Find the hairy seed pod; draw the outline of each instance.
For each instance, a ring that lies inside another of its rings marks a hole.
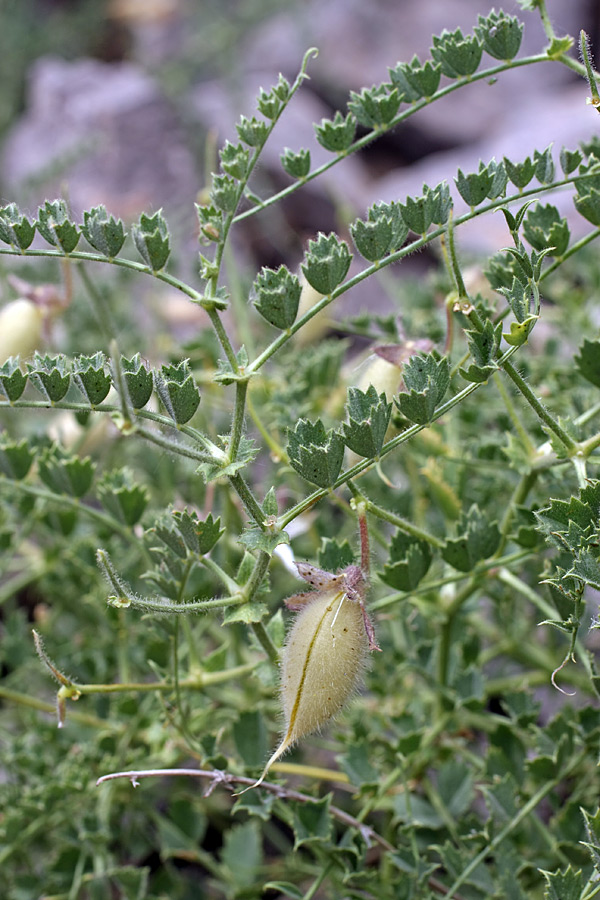
[[[3,364],[10,356],[19,356],[23,358],[31,356],[33,351],[41,347],[44,315],[42,309],[28,298],[18,298],[5,305],[0,312],[0,364]]]
[[[269,760],[256,786],[262,782],[272,764],[279,758],[299,739],[319,729],[340,712],[357,687],[366,663],[369,647],[362,606],[356,599],[351,599],[345,591],[338,587],[314,592],[314,599],[309,595],[298,595],[304,604],[296,618],[285,645],[281,668],[281,695],[285,726],[282,741]]]

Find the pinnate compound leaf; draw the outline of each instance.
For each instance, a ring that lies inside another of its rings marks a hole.
[[[462,514],[457,526],[458,537],[447,540],[441,552],[444,560],[460,571],[470,571],[478,561],[489,558],[498,548],[500,541],[500,533],[496,522],[489,522],[474,503],[467,513]]]

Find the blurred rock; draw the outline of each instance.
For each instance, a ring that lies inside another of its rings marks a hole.
[[[102,203],[114,214],[128,221],[137,217],[140,211],[165,207],[166,213],[186,207],[192,210],[198,182],[194,161],[175,113],[150,76],[132,63],[108,64],[86,59],[69,62],[56,58],[43,57],[37,61],[31,71],[26,112],[12,130],[5,143],[2,165],[2,180],[10,197],[25,207],[31,207],[50,197],[67,195],[75,217],[84,209]]]

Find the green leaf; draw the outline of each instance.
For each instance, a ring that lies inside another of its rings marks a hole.
[[[33,451],[29,446],[27,441],[24,437],[19,443],[12,442],[6,435],[0,435],[0,472],[5,476],[11,479],[19,480],[25,478],[31,467],[35,455]]]
[[[440,767],[437,778],[437,789],[441,799],[449,813],[457,821],[470,807],[475,795],[473,774],[466,764],[458,760],[450,760]]]
[[[235,179],[240,180],[244,179],[247,173],[248,169],[250,155],[249,151],[240,144],[234,145],[227,140],[223,148],[219,151],[219,155],[222,169],[228,175]]]
[[[319,566],[325,571],[334,573],[339,571],[354,563],[355,559],[353,550],[347,540],[339,542],[334,538],[322,537],[318,557]]]
[[[30,381],[51,404],[63,400],[69,388],[71,377],[67,367],[65,356],[52,357],[47,355],[43,356],[36,352],[32,363],[28,363],[29,377]]]
[[[0,366],[0,390],[9,402],[13,402],[19,399],[23,393],[27,383],[28,376],[21,371],[17,360],[11,357]]]
[[[294,835],[294,851],[298,850],[301,846],[326,843],[331,840],[332,832],[332,818],[329,811],[332,795],[328,794],[321,799],[310,802],[303,802],[287,801],[291,814],[291,825]]]
[[[210,198],[215,208],[228,215],[234,213],[239,202],[240,188],[239,182],[235,179],[228,175],[219,175],[213,174],[212,179],[212,187],[210,193]]]
[[[162,365],[160,373],[156,372],[154,380],[157,392],[166,410],[175,423],[179,425],[187,423],[194,415],[200,403],[200,395],[194,379],[189,369],[189,360],[185,359],[176,365]]]
[[[236,355],[236,365],[235,369],[228,359],[219,359],[217,363],[217,372],[213,377],[214,381],[221,384],[228,385],[240,381],[247,381],[249,376],[245,371],[249,361],[248,355],[244,345],[242,345]]]
[[[484,49],[493,58],[505,61],[513,59],[517,54],[520,47],[524,25],[515,17],[507,16],[501,9],[498,14],[493,10],[487,17],[478,16],[478,24],[474,30]]]
[[[545,900],[581,900],[585,881],[581,870],[574,871],[569,864],[567,869],[563,871],[557,870],[554,874],[544,870],[540,870],[545,878],[547,887],[544,896]]]
[[[374,129],[381,128],[391,123],[399,109],[401,98],[397,89],[388,90],[385,85],[373,86],[369,89],[364,88],[359,94],[351,90],[348,105],[349,110],[360,124],[367,128]]]
[[[242,888],[247,888],[254,880],[262,863],[262,845],[259,826],[257,820],[250,820],[244,824],[231,827],[225,834],[223,849],[221,853],[221,862],[228,881]]]
[[[577,210],[582,216],[596,227],[600,227],[600,190],[594,187],[590,187],[586,193],[574,198],[574,204]]]
[[[373,766],[369,758],[370,754],[370,744],[366,741],[359,742],[350,744],[346,753],[337,757],[339,763],[342,769],[348,776],[352,784],[358,787],[365,785],[373,785],[378,783],[380,778],[379,772]]]
[[[425,355],[413,356],[405,365],[403,370],[406,392],[401,392],[394,401],[402,413],[410,420],[422,425],[432,421],[436,409],[439,405],[449,387],[450,373],[448,361],[445,357],[440,358],[435,354],[431,353]]]
[[[518,811],[516,800],[519,794],[518,785],[510,772],[506,772],[501,779],[492,784],[482,784],[479,788],[483,794],[490,815],[499,825],[503,825],[514,818]]]
[[[510,332],[503,332],[502,335],[505,341],[512,346],[521,346],[526,343],[531,332],[535,324],[538,320],[539,316],[529,316],[521,322],[512,322],[510,325]]]
[[[141,518],[149,500],[148,490],[143,486],[135,482],[133,472],[128,467],[107,472],[97,484],[97,494],[103,507],[117,519],[130,527],[136,524]]]
[[[454,181],[459,193],[465,202],[472,208],[474,208],[486,199],[494,183],[494,174],[489,171],[489,168],[480,161],[478,172],[465,175],[460,168]]]
[[[579,355],[575,357],[575,362],[582,375],[591,383],[597,387],[600,387],[600,340],[591,341],[586,338],[579,349]]]
[[[88,456],[84,459],[74,456],[62,456],[55,447],[44,452],[39,462],[39,474],[41,479],[52,491],[69,495],[73,497],[80,498],[88,492],[92,483],[95,469],[95,465]]]
[[[37,230],[44,239],[53,246],[60,247],[66,254],[74,250],[79,240],[80,234],[75,224],[70,221],[66,203],[62,200],[56,200],[51,202],[46,200],[44,206],[38,209],[38,219],[36,223]]]
[[[137,354],[130,359],[121,356],[120,363],[129,400],[134,411],[144,408],[151,397],[154,383],[153,380],[152,372],[147,369],[141,360],[140,354]],[[115,377],[115,387],[120,387]]]
[[[80,230],[90,245],[108,258],[112,258],[118,255],[125,241],[126,233],[123,223],[120,219],[115,220],[113,216],[109,217],[105,207],[101,205],[84,212],[84,222]]]
[[[236,125],[236,129],[241,140],[245,143],[252,147],[257,147],[262,146],[268,135],[269,127],[265,121],[258,120],[253,116],[251,120],[242,115],[240,118],[240,122]]]
[[[342,241],[333,233],[327,235],[319,233],[317,239],[309,241],[308,250],[301,268],[306,279],[317,292],[323,295],[329,295],[344,279],[348,271],[352,257],[346,243]]]
[[[534,206],[529,207],[523,230],[524,237],[536,250],[541,251],[550,247],[554,248],[552,255],[560,257],[564,254],[569,245],[570,232],[566,218],[561,217],[556,207],[550,204],[543,206],[538,202]]]
[[[412,590],[416,587],[427,572],[431,564],[432,558],[432,551],[430,545],[398,531],[391,541],[389,562],[385,564],[383,572],[377,573],[382,581],[397,590],[408,591]]]
[[[586,830],[587,840],[582,842],[590,852],[596,871],[600,873],[600,807],[592,814],[582,808],[581,812],[583,816]]]
[[[164,267],[168,259],[170,251],[169,244],[169,233],[167,224],[162,214],[162,210],[158,210],[152,217],[142,212],[138,223],[133,225],[131,232],[135,246],[146,265],[154,272],[159,271]]]
[[[249,624],[262,621],[270,612],[264,603],[257,601],[246,603],[226,609],[222,624],[242,623]]]
[[[0,240],[11,245],[16,249],[23,250],[27,249],[31,244],[35,235],[35,224],[22,214],[15,203],[11,203],[3,207],[0,207]]]
[[[535,176],[541,184],[550,184],[554,179],[555,169],[551,154],[552,147],[550,146],[543,151],[534,150],[534,154],[533,158],[535,169]]]
[[[290,96],[291,87],[288,81],[280,73],[278,82],[267,92],[261,89],[257,98],[257,107],[260,113],[269,119],[274,120],[280,115],[284,107]]]
[[[196,471],[202,475],[207,484],[218,479],[233,476],[255,458],[259,450],[255,445],[252,439],[242,436],[238,449],[236,459],[232,461],[226,460],[222,462],[214,463],[201,463],[196,470]],[[220,436],[224,442],[228,442],[228,436]]]
[[[477,505],[473,504],[466,515],[462,514],[457,527],[459,536],[454,539],[448,539],[441,552],[444,560],[460,571],[470,572],[477,562],[493,555],[500,543],[500,533],[496,522],[489,522],[480,510]]]
[[[254,304],[259,313],[271,324],[283,330],[288,329],[296,319],[301,292],[301,287],[298,277],[290,272],[283,264],[277,271],[264,267],[256,278],[253,286]]]
[[[424,235],[427,231],[434,220],[435,209],[434,208],[434,197],[433,192],[427,191],[423,195],[416,198],[407,197],[404,204],[399,204],[403,220],[407,228],[420,235]]]
[[[237,751],[245,765],[250,768],[263,767],[268,751],[268,736],[263,717],[259,711],[242,711],[233,724],[233,735]]]
[[[445,28],[440,36],[433,36],[433,45],[431,49],[432,58],[441,65],[441,72],[450,78],[466,77],[474,74],[478,67],[482,56],[482,47],[476,36],[464,36],[459,27],[453,32],[448,32]]]
[[[302,418],[296,425],[295,429],[289,435],[287,450],[291,465],[298,473],[308,481],[324,488],[330,487],[335,483],[342,466],[344,451],[344,442],[340,434],[332,430],[326,431],[321,420],[317,420],[314,424]]]
[[[263,530],[257,525],[250,525],[243,531],[238,540],[244,546],[248,549],[256,550],[260,550],[272,555],[276,547],[282,544],[290,544],[290,538],[286,531],[276,530]]]
[[[310,170],[311,160],[310,151],[304,148],[297,152],[292,151],[291,149],[286,147],[280,157],[282,165],[287,174],[296,179],[302,179],[306,177]]]
[[[320,124],[314,124],[316,136],[318,141],[325,149],[335,153],[342,153],[349,149],[353,142],[356,128],[356,118],[349,112],[344,119],[341,113],[337,110],[333,120],[322,119]]]
[[[91,357],[81,356],[76,358],[73,363],[73,376],[74,380],[92,407],[96,406],[104,400],[108,394],[112,385],[112,378],[105,370],[105,355],[99,352]]]
[[[394,69],[388,69],[392,85],[397,88],[402,100],[407,103],[415,102],[423,97],[429,98],[436,92],[439,86],[441,75],[441,63],[434,64],[430,59],[422,64],[416,54],[409,63],[400,62]]]
[[[560,162],[563,172],[567,177],[578,168],[582,160],[582,153],[578,150],[572,151],[563,147],[560,152]]]
[[[385,394],[378,395],[374,386],[370,385],[364,394],[359,388],[352,387],[348,388],[348,397],[346,408],[349,422],[342,425],[343,434],[346,445],[355,453],[364,457],[374,458],[378,457],[384,443],[387,430],[391,416],[392,404],[387,402]]]

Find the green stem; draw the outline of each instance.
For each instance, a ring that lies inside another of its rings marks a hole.
[[[526,430],[523,426],[509,393],[506,389],[503,382],[498,373],[494,373],[493,379],[496,386],[501,395],[510,419],[517,433],[521,439],[523,446],[531,457],[535,454],[535,447]]]
[[[84,285],[90,297],[95,314],[101,329],[106,339],[108,345],[112,339],[114,339],[117,332],[115,323],[109,307],[101,291],[97,289],[92,279],[90,278],[84,265],[80,264],[78,268],[79,274]]]
[[[239,594],[240,588],[238,584],[209,556],[202,556],[200,560],[201,564],[218,577],[232,595]]]
[[[543,272],[540,277],[540,282],[550,275],[563,264],[565,260],[574,255],[588,244],[600,236],[600,228],[597,228],[592,231],[571,245],[561,257],[557,257]]]
[[[9,702],[13,703],[39,711],[52,714],[56,717],[56,704],[43,701],[25,694],[0,686],[0,698]],[[112,723],[108,720],[77,711],[70,712],[70,719],[80,724],[104,730],[122,731],[124,727],[122,723]]]
[[[217,309],[209,306],[206,310],[221,345],[226,355],[228,361],[235,373],[237,373],[239,368],[236,356]]]
[[[258,526],[263,529],[266,527],[264,523],[265,516],[263,510],[243,477],[238,472],[230,477],[230,482],[238,494],[249,514]]]
[[[0,255],[11,255],[33,257],[46,257],[60,259],[67,258],[75,262],[82,261],[87,261],[113,265],[153,277],[180,291],[194,301],[199,302],[203,299],[203,295],[187,284],[163,271],[154,271],[144,264],[126,258],[114,257],[109,258],[97,253],[82,251],[74,251],[67,255],[62,250],[41,248],[30,248],[23,250],[1,247]]]
[[[562,443],[569,455],[574,454],[578,448],[576,443],[564,430],[549,412],[537,398],[526,382],[519,374],[513,365],[509,361],[505,361],[502,366],[506,373],[532,408],[539,418],[558,439]]]
[[[425,542],[438,549],[444,547],[444,541],[415,525],[409,521],[375,504],[363,495],[362,500],[366,507],[367,511],[379,518],[394,525],[405,533]]]
[[[236,381],[235,404],[232,423],[232,427],[228,450],[228,455],[231,462],[236,460],[241,438],[243,433],[246,397],[248,388],[248,380]]]
[[[272,641],[265,627],[262,622],[254,622],[252,626],[253,631],[258,641],[273,664],[278,665],[279,663],[279,653]]]
[[[545,0],[537,0],[536,6],[537,6],[545,33],[550,42],[556,40],[556,35],[547,11]]]
[[[499,546],[493,558],[499,558],[503,552],[507,542],[509,532],[516,507],[524,502],[527,496],[533,487],[539,474],[539,470],[533,470],[523,475],[516,486],[510,501],[507,506],[500,524],[500,530],[501,538]]]
[[[71,687],[82,695],[105,694],[136,692],[141,693],[152,692],[167,693],[176,691],[178,685],[181,690],[189,690],[200,691],[208,687],[231,680],[240,678],[253,672],[256,667],[256,662],[251,662],[227,669],[213,672],[200,672],[187,679],[158,682],[135,682],[100,684],[80,684],[76,682],[71,682]]]

